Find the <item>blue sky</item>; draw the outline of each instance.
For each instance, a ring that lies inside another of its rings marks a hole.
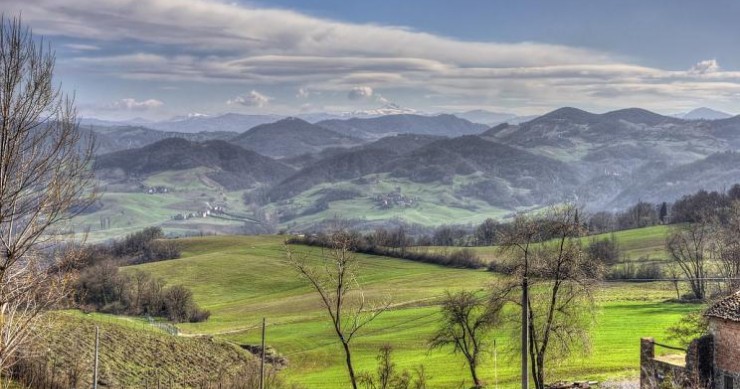
[[[80,111],[86,116],[116,119],[139,117],[158,119],[195,112],[213,114],[227,112],[289,114],[303,112],[338,112],[372,108],[391,102],[426,112],[454,112],[477,109],[535,115],[562,106],[574,106],[597,112],[635,106],[671,114],[703,105],[733,113],[740,113],[740,27],[734,19],[740,14],[740,1],[574,1],[458,1],[420,0],[390,1],[291,0],[230,2],[209,0],[3,0],[6,13],[22,12],[26,23],[52,43],[58,54],[58,77],[67,91],[75,91]]]

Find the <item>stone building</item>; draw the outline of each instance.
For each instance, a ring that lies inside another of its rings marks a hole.
[[[740,389],[740,291],[719,301],[713,305],[704,314],[709,320],[711,333],[713,337],[714,349],[714,389]]]

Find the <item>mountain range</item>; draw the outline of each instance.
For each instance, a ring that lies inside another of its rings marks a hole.
[[[718,119],[683,119],[634,108],[596,114],[567,106],[523,123],[503,123],[490,127],[451,115],[428,116],[404,114],[365,118],[333,119],[311,123],[299,118],[286,118],[255,126],[239,133],[220,131],[177,133],[137,127],[91,127],[108,150],[116,151],[100,155],[94,164],[101,180],[117,188],[162,183],[195,205],[199,196],[186,181],[198,181],[197,187],[224,192],[224,205],[263,223],[305,229],[336,216],[379,223],[400,219],[420,224],[465,223],[489,216],[504,217],[512,212],[564,201],[578,201],[592,211],[622,209],[637,201],[669,202],[700,189],[722,189],[740,181],[740,116]]]

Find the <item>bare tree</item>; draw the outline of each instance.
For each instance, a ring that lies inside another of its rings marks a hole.
[[[286,244],[286,253],[289,261],[318,294],[325,309],[330,319],[334,330],[343,347],[347,369],[353,389],[357,389],[358,382],[352,362],[351,343],[358,334],[360,330],[371,322],[389,307],[389,303],[385,302],[375,305],[368,304],[358,282],[359,263],[353,250],[357,240],[356,234],[342,230],[331,233],[329,240],[329,247],[327,251],[322,253],[319,263],[312,261],[310,255],[297,255]]]
[[[3,16],[0,20],[0,369],[7,369],[12,363],[12,357],[33,331],[42,313],[57,300],[59,283],[52,282],[52,275],[47,273],[48,263],[43,263],[43,251],[57,235],[54,227],[86,207],[95,197],[93,178],[88,166],[92,155],[93,141],[85,141],[77,123],[73,100],[62,93],[53,80],[55,57],[52,51],[34,38],[30,30],[24,26],[19,18],[8,19]]]
[[[454,353],[460,353],[464,356],[469,368],[475,388],[482,388],[482,383],[478,376],[477,370],[480,353],[486,350],[489,344],[486,340],[486,335],[498,324],[501,305],[497,304],[490,304],[488,300],[477,295],[471,291],[463,291],[455,293],[448,293],[442,303],[442,322],[430,341],[430,348],[438,348],[452,346]]]
[[[724,293],[731,293],[740,290],[740,201],[736,200],[731,204],[726,223],[718,228],[715,241],[711,246],[716,250],[714,257],[718,259],[718,269],[720,276],[726,279]]]
[[[393,347],[388,344],[381,346],[376,357],[378,364],[377,370],[375,376],[366,372],[359,375],[358,379],[359,383],[367,389],[425,389],[427,380],[423,366],[418,367],[415,372],[410,372],[406,370],[399,371],[393,361],[392,355],[393,351]]]
[[[603,273],[602,264],[584,251],[578,238],[583,232],[578,217],[578,209],[573,205],[552,208],[538,217],[521,215],[516,218],[512,228],[502,236],[502,251],[512,263],[512,276],[508,282],[502,282],[496,285],[492,298],[498,301],[508,301],[520,305],[519,292],[523,284],[521,280],[527,277],[531,288],[527,299],[529,324],[527,332],[529,350],[520,350],[529,354],[531,372],[538,389],[544,389],[546,368],[554,361],[563,360],[578,349],[587,352],[589,344],[589,330],[594,320],[595,304],[594,293]]]
[[[695,298],[701,300],[706,298],[708,266],[707,252],[713,235],[713,224],[707,218],[703,218],[695,223],[685,224],[675,227],[667,239],[666,243],[666,247],[671,259],[680,269],[688,281]]]

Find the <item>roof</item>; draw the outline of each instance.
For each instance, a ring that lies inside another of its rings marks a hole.
[[[705,314],[705,316],[725,319],[733,321],[740,322],[740,291],[720,300],[708,308]]]

